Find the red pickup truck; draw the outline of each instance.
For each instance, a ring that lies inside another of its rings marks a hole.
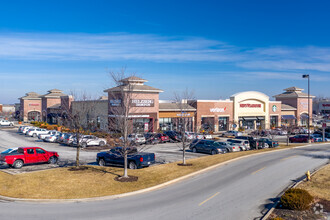
[[[21,147],[23,148],[18,148],[18,150],[10,153],[1,153],[0,158],[0,164],[6,164],[17,169],[18,169],[22,168],[24,164],[28,164],[43,163],[47,162],[50,163],[57,163],[59,156],[57,152],[49,152],[41,148],[37,147]]]

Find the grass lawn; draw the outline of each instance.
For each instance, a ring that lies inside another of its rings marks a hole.
[[[330,201],[330,164],[328,164],[311,177],[311,181],[306,182],[306,181],[300,184],[299,184],[298,188],[301,188],[307,190],[312,196]]]
[[[192,163],[192,166],[178,166],[177,163],[164,164],[136,170],[129,170],[128,174],[139,178],[137,182],[118,182],[114,180],[115,177],[123,174],[123,169],[114,167],[85,166],[89,169],[77,171],[70,171],[70,168],[58,168],[50,170],[14,175],[0,172],[0,195],[19,198],[44,199],[69,199],[86,198],[113,195],[135,191],[160,184],[191,173],[225,161],[247,155],[254,154],[257,152],[273,151],[278,149],[291,148],[295,146],[299,146],[302,144],[290,144],[290,146],[281,146],[277,148],[273,148],[254,151],[247,151],[232,153],[208,156],[188,160],[187,163]],[[330,182],[328,176],[328,184]]]

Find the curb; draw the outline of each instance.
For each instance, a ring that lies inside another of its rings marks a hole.
[[[309,145],[300,146],[289,148],[257,153],[243,156],[226,161],[211,166],[206,168],[175,179],[169,181],[158,185],[143,189],[131,192],[120,194],[108,196],[97,197],[77,199],[28,199],[9,197],[4,196],[0,195],[0,200],[11,201],[24,202],[47,203],[63,203],[84,202],[99,201],[112,199],[116,199],[124,197],[131,196],[155,190],[160,189],[167,186],[181,181],[197,175],[203,173],[221,166],[241,159],[258,155],[266,154],[276,152],[307,147],[312,146],[314,146],[309,144]],[[323,143],[321,144],[317,144],[320,145],[326,145],[330,143]]]
[[[265,214],[260,220],[267,220],[269,217],[273,212],[280,201],[280,198],[288,189],[297,187],[300,184],[305,180],[305,175],[304,175],[297,179],[301,179],[299,181],[291,184],[284,189],[281,193],[276,196],[277,198],[277,200],[273,205]],[[327,163],[316,168],[312,171],[311,176],[311,177],[317,173],[320,170],[324,167],[330,164],[328,161]]]

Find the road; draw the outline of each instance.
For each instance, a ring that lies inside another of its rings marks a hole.
[[[36,204],[35,203],[9,202],[4,201],[0,202],[0,219],[115,219],[132,219],[136,220],[163,219],[223,219],[227,220],[254,219],[262,216],[261,211],[286,187],[294,180],[300,177],[308,170],[312,170],[329,162],[330,154],[330,144],[272,152],[267,154],[255,155],[229,163],[212,170],[161,189],[133,196],[94,202]]]

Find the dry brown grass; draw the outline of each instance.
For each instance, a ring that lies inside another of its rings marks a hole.
[[[11,175],[0,171],[0,195],[19,198],[46,199],[62,199],[87,198],[112,195],[135,191],[157,185],[174,179],[228,160],[260,152],[272,151],[277,149],[271,148],[257,151],[248,151],[202,157],[188,160],[194,166],[179,166],[175,163],[165,164],[137,170],[129,170],[129,175],[138,176],[139,178],[137,182],[118,182],[113,179],[124,172],[122,168],[108,167],[88,166],[88,169],[79,171],[70,171],[70,168],[61,168],[17,175]],[[280,147],[280,149],[289,148],[300,145],[296,144],[288,146]]]
[[[316,197],[330,201],[330,164],[328,164],[311,177],[311,181],[302,183],[297,187],[307,190],[312,196]]]

